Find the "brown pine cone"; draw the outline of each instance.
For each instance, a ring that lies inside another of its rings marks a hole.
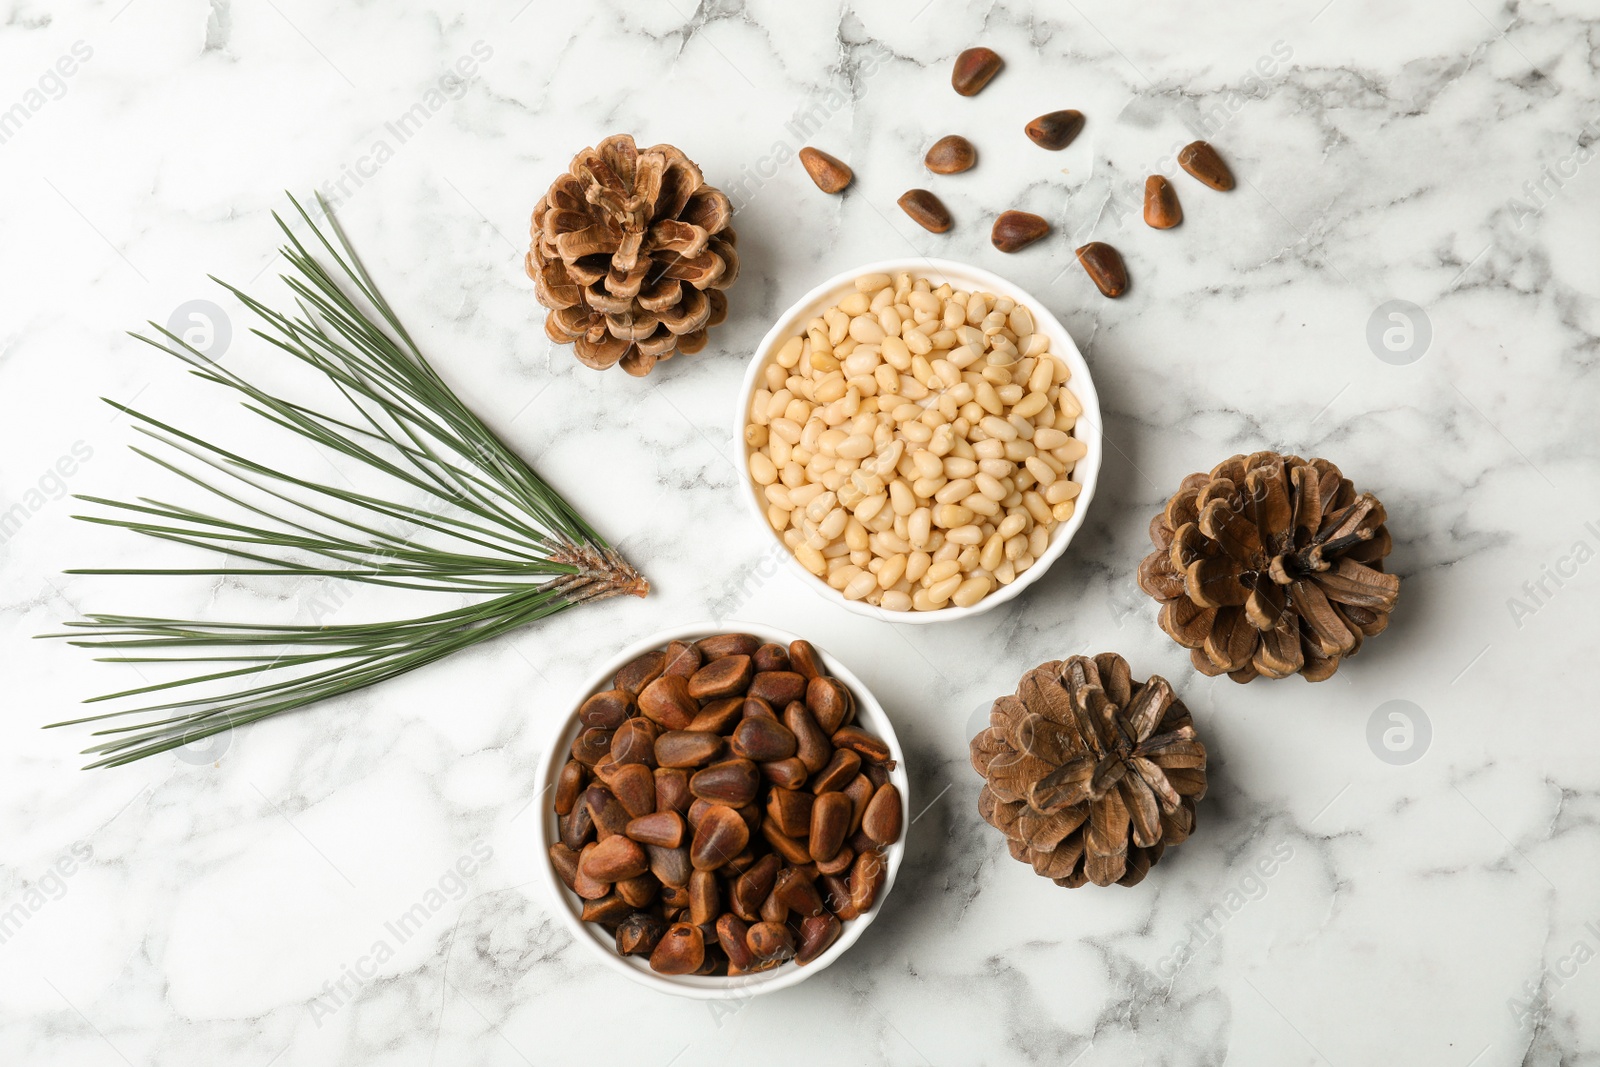
[[[1161,676],[1135,685],[1127,661],[1113,653],[1045,663],[1025,674],[1015,695],[999,698],[991,709],[991,725],[970,741],[971,765],[987,780],[978,800],[981,817],[1006,835],[1011,855],[1062,886],[1138,884],[1168,846],[1183,842],[1195,828],[1195,806],[1206,790],[1206,755],[1186,708]]]
[[[599,370],[619,363],[630,375],[641,376],[677,352],[694,353],[706,346],[707,330],[725,320],[727,303],[724,292],[739,272],[730,201],[722,192],[706,184],[698,167],[677,148],[665,144],[639,150],[630,135],[617,135],[579,153],[538,204],[532,216],[532,244],[525,263],[538,299],[549,310],[544,330],[553,342],[574,344],[578,360]]]
[[[1314,682],[1328,678],[1368,638],[1384,630],[1397,598],[1400,579],[1381,570],[1392,545],[1381,503],[1370,493],[1357,494],[1335,465],[1323,460],[1263,452],[1231,457],[1207,474],[1191,474],[1149,527],[1155,550],[1139,565],[1139,587],[1162,603],[1159,624],[1174,640],[1190,650],[1195,668],[1208,675],[1229,674],[1235,681],[1248,682],[1259,674],[1278,679],[1297,673]]]

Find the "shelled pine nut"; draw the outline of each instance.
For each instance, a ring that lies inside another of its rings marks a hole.
[[[1051,531],[1074,514],[1081,486],[1071,478],[1088,445],[1073,435],[1082,406],[1066,382],[1070,370],[1049,352],[1049,337],[1037,330],[1033,313],[1007,296],[958,289],[907,274],[858,277],[853,290],[776,349],[752,395],[745,432],[748,471],[766,503],[767,520],[805,568],[850,599],[897,611],[970,606],[1027,570],[1049,547]]]

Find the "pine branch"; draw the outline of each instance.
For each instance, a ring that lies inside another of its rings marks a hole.
[[[251,332],[324,376],[348,412],[334,414],[254,385],[156,323],[137,338],[185,362],[197,378],[235,391],[244,410],[388,481],[394,500],[282,470],[280,460],[254,460],[110,399],[154,445],[132,451],[209,495],[211,510],[141,497],[128,501],[82,495],[77,498],[109,512],[75,517],[229,557],[213,566],[77,569],[70,574],[323,577],[468,598],[469,604],[417,617],[339,625],[191,621],[134,615],[92,614],[47,637],[98,650],[136,650],[98,657],[105,662],[197,665],[194,674],[91,698],[89,704],[164,694],[159,701],[49,724],[53,727],[119,721],[96,730],[90,767],[121,765],[268,717],[374,685],[578,604],[619,595],[646,596],[649,584],[547,483],[464,405],[424,357],[362,265],[323,198],[317,198],[332,240],[291,195],[293,206],[314,237],[311,251],[275,212],[288,244],[280,250],[293,270],[282,278],[295,296],[299,314],[285,314],[222,282],[262,323]]]

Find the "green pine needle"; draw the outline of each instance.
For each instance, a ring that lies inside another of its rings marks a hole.
[[[69,633],[43,635],[94,649],[131,650],[101,657],[104,662],[206,664],[188,676],[91,698],[90,703],[162,694],[156,702],[51,724],[55,727],[135,717],[97,730],[90,767],[119,766],[267,717],[368,687],[582,602],[624,594],[645,596],[648,583],[545,482],[460,401],[424,358],[357,258],[325,200],[317,196],[333,242],[291,195],[293,206],[315,237],[310,251],[275,212],[274,217],[290,243],[281,250],[294,272],[282,277],[298,299],[298,316],[277,312],[235,288],[219,282],[263,321],[251,332],[328,377],[347,407],[337,416],[281,397],[212,362],[200,351],[153,321],[154,336],[132,335],[186,362],[197,377],[242,393],[242,406],[255,415],[388,478],[410,505],[305,477],[219,447],[133,408],[107,400],[159,447],[133,451],[211,495],[215,513],[143,497],[130,501],[77,496],[111,513],[74,517],[229,556],[213,567],[80,569],[72,574],[332,577],[386,587],[470,596],[469,605],[415,618],[338,626],[221,623],[99,613],[68,623]]]

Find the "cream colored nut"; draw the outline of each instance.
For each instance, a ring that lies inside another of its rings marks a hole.
[[[1053,450],[1055,457],[1064,463],[1069,464],[1074,463],[1084,458],[1087,454],[1088,448],[1087,443],[1076,438],[1072,438],[1065,444]]]
[[[867,497],[888,491],[882,478],[868,468],[861,468],[851,474],[850,479],[851,485]]]
[[[888,494],[881,493],[863,499],[855,510],[855,515],[861,522],[870,524],[885,507],[888,501]]]
[[[1049,389],[1055,379],[1055,371],[1058,364],[1056,360],[1048,358],[1039,358],[1029,375],[1027,384],[1030,392],[1048,394]],[[1031,353],[1030,355],[1039,355],[1039,353]]]
[[[908,539],[915,548],[927,548],[930,542],[931,532],[931,512],[929,508],[924,506],[916,509],[908,519]]]
[[[816,575],[821,576],[826,573],[826,562],[820,551],[803,542],[794,549],[794,554],[799,561],[807,570]]]
[[[1066,479],[1061,479],[1049,485],[1044,494],[1046,502],[1052,505],[1076,498],[1079,494],[1082,488],[1080,484]]]
[[[942,606],[947,603],[962,583],[961,575],[957,574],[927,587],[928,598],[930,602],[936,606]]]
[[[883,560],[877,574],[877,583],[881,589],[887,590],[893,587],[904,575],[907,563],[906,555],[897,553]]]
[[[946,503],[938,506],[934,514],[934,522],[938,527],[948,530],[965,525],[970,522],[973,517],[973,513],[969,508],[956,504]]]
[[[836,447],[836,454],[847,459],[863,459],[874,451],[872,437],[863,433],[857,433],[848,437]]]
[[[979,493],[993,501],[998,502],[1004,499],[1007,495],[1007,490],[999,479],[986,472],[979,472],[974,479],[974,483]]]
[[[849,327],[849,336],[860,343],[880,343],[886,338],[886,332],[883,326],[873,318],[866,315],[859,315],[851,319]]]
[[[768,486],[776,482],[778,472],[770,457],[761,452],[755,452],[750,457],[749,462],[750,474],[757,483],[763,486]]]
[[[915,583],[920,581],[931,567],[932,562],[931,557],[928,553],[921,551],[913,551],[907,554],[907,563],[903,579],[908,582]]]
[[[790,499],[796,508],[806,508],[814,500],[826,491],[822,485],[817,483],[809,483],[798,486],[790,486]]]
[[[843,594],[847,600],[860,600],[866,596],[878,587],[877,578],[869,571],[862,570],[852,577],[843,590]]]
[[[1035,325],[1031,312],[1024,306],[1016,305],[1009,311],[1008,324],[1011,330],[1019,336],[1034,333]]]
[[[993,415],[986,415],[979,424],[980,428],[991,438],[1002,442],[1013,441],[1018,436],[1016,427],[1006,420]],[[774,420],[776,422],[785,420]]]
[[[911,611],[913,607],[913,601],[910,595],[901,591],[888,591],[883,594],[880,605],[885,610],[901,612]]]
[[[786,369],[795,367],[799,363],[803,350],[805,338],[801,336],[790,337],[778,351],[774,358],[776,365]]]
[[[976,515],[992,518],[1000,513],[1001,507],[998,502],[980,493],[972,493],[961,501],[961,505]]]
[[[1023,418],[1032,419],[1051,406],[1048,396],[1043,392],[1035,391],[1026,394],[1016,401],[1010,414]]]
[[[910,367],[912,360],[912,352],[908,340],[901,337],[886,336],[880,347],[882,359],[889,365],[899,371],[905,371]]]
[[[855,283],[856,291],[864,293],[872,293],[891,285],[892,281],[889,275],[884,273],[872,273],[857,277]]]
[[[861,316],[869,310],[871,299],[870,294],[859,291],[842,299],[837,306],[838,310],[849,316]]]
[[[1040,485],[1049,486],[1057,480],[1059,474],[1047,463],[1035,455],[1025,460],[1025,465],[1028,471]]]
[[[980,527],[971,523],[949,530],[946,535],[949,541],[963,546],[980,544],[983,540],[983,533]]]
[[[862,573],[860,568],[852,564],[846,559],[840,559],[831,567],[826,577],[829,586],[841,592],[858,574]],[[867,572],[869,577],[871,572]]]
[[[856,378],[871,375],[882,362],[879,347],[871,344],[864,344],[857,347],[844,362],[841,371],[846,378]]]
[[[850,323],[850,315],[838,307],[825,311],[823,317],[828,329],[827,340],[830,347],[838,345],[848,334]]]
[[[971,607],[984,597],[989,591],[991,584],[989,577],[976,576],[963,581],[950,597],[951,601],[959,607]]]
[[[1043,526],[1036,526],[1029,537],[1029,546],[1027,555],[1034,557],[1043,556],[1048,547],[1050,538],[1050,530]]]
[[[897,478],[888,486],[892,507],[897,515],[908,516],[916,509],[916,498],[909,485],[902,478]]]

